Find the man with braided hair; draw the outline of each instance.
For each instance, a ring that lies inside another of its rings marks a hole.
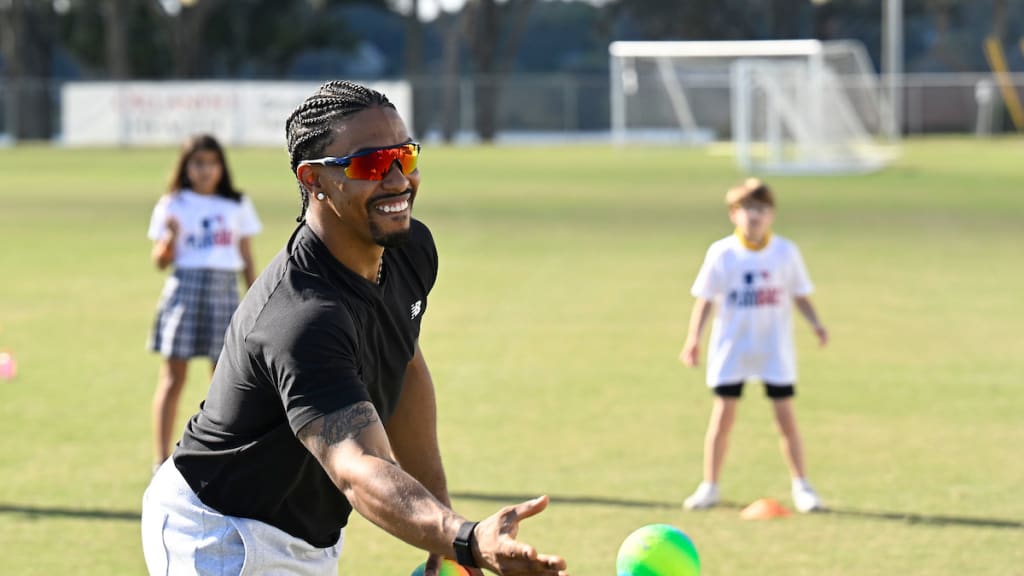
[[[292,113],[286,124],[289,154],[303,200],[299,224],[288,243],[252,286],[232,319],[206,400],[192,418],[171,458],[156,473],[144,496],[142,522],[143,550],[150,574],[337,574],[344,527],[353,508],[392,535],[429,552],[426,574],[436,576],[442,556],[454,559],[479,576],[483,568],[504,575],[566,576],[565,561],[516,540],[519,522],[544,510],[546,496],[504,508],[480,522],[470,522],[452,510],[437,441],[434,386],[417,337],[437,271],[437,254],[429,229],[410,215],[421,179],[417,166],[419,149],[394,107],[383,94],[354,83],[337,81],[324,84]]]

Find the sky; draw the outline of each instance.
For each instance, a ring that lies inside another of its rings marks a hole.
[[[420,19],[425,21],[434,20],[438,15],[440,10],[444,10],[450,12],[458,10],[465,2],[465,0],[420,0],[419,5],[419,11]],[[409,2],[409,0],[403,0],[403,2]]]

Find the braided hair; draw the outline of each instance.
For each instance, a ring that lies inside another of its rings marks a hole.
[[[292,173],[297,173],[297,167],[301,161],[322,156],[332,140],[332,131],[338,122],[356,113],[369,108],[381,106],[394,109],[394,105],[380,92],[349,81],[339,80],[327,82],[321,86],[291,113],[286,122],[286,135]],[[309,191],[299,182],[299,189],[302,201],[301,211],[297,221],[303,221],[309,202]]]

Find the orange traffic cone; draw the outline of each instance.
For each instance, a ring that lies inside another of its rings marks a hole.
[[[740,513],[740,518],[748,520],[759,520],[788,517],[791,513],[777,501],[770,498],[763,498],[755,501],[743,509]]]

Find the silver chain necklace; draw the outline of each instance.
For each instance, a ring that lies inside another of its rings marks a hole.
[[[378,267],[376,283],[379,287],[381,285],[383,273],[383,252]]]

